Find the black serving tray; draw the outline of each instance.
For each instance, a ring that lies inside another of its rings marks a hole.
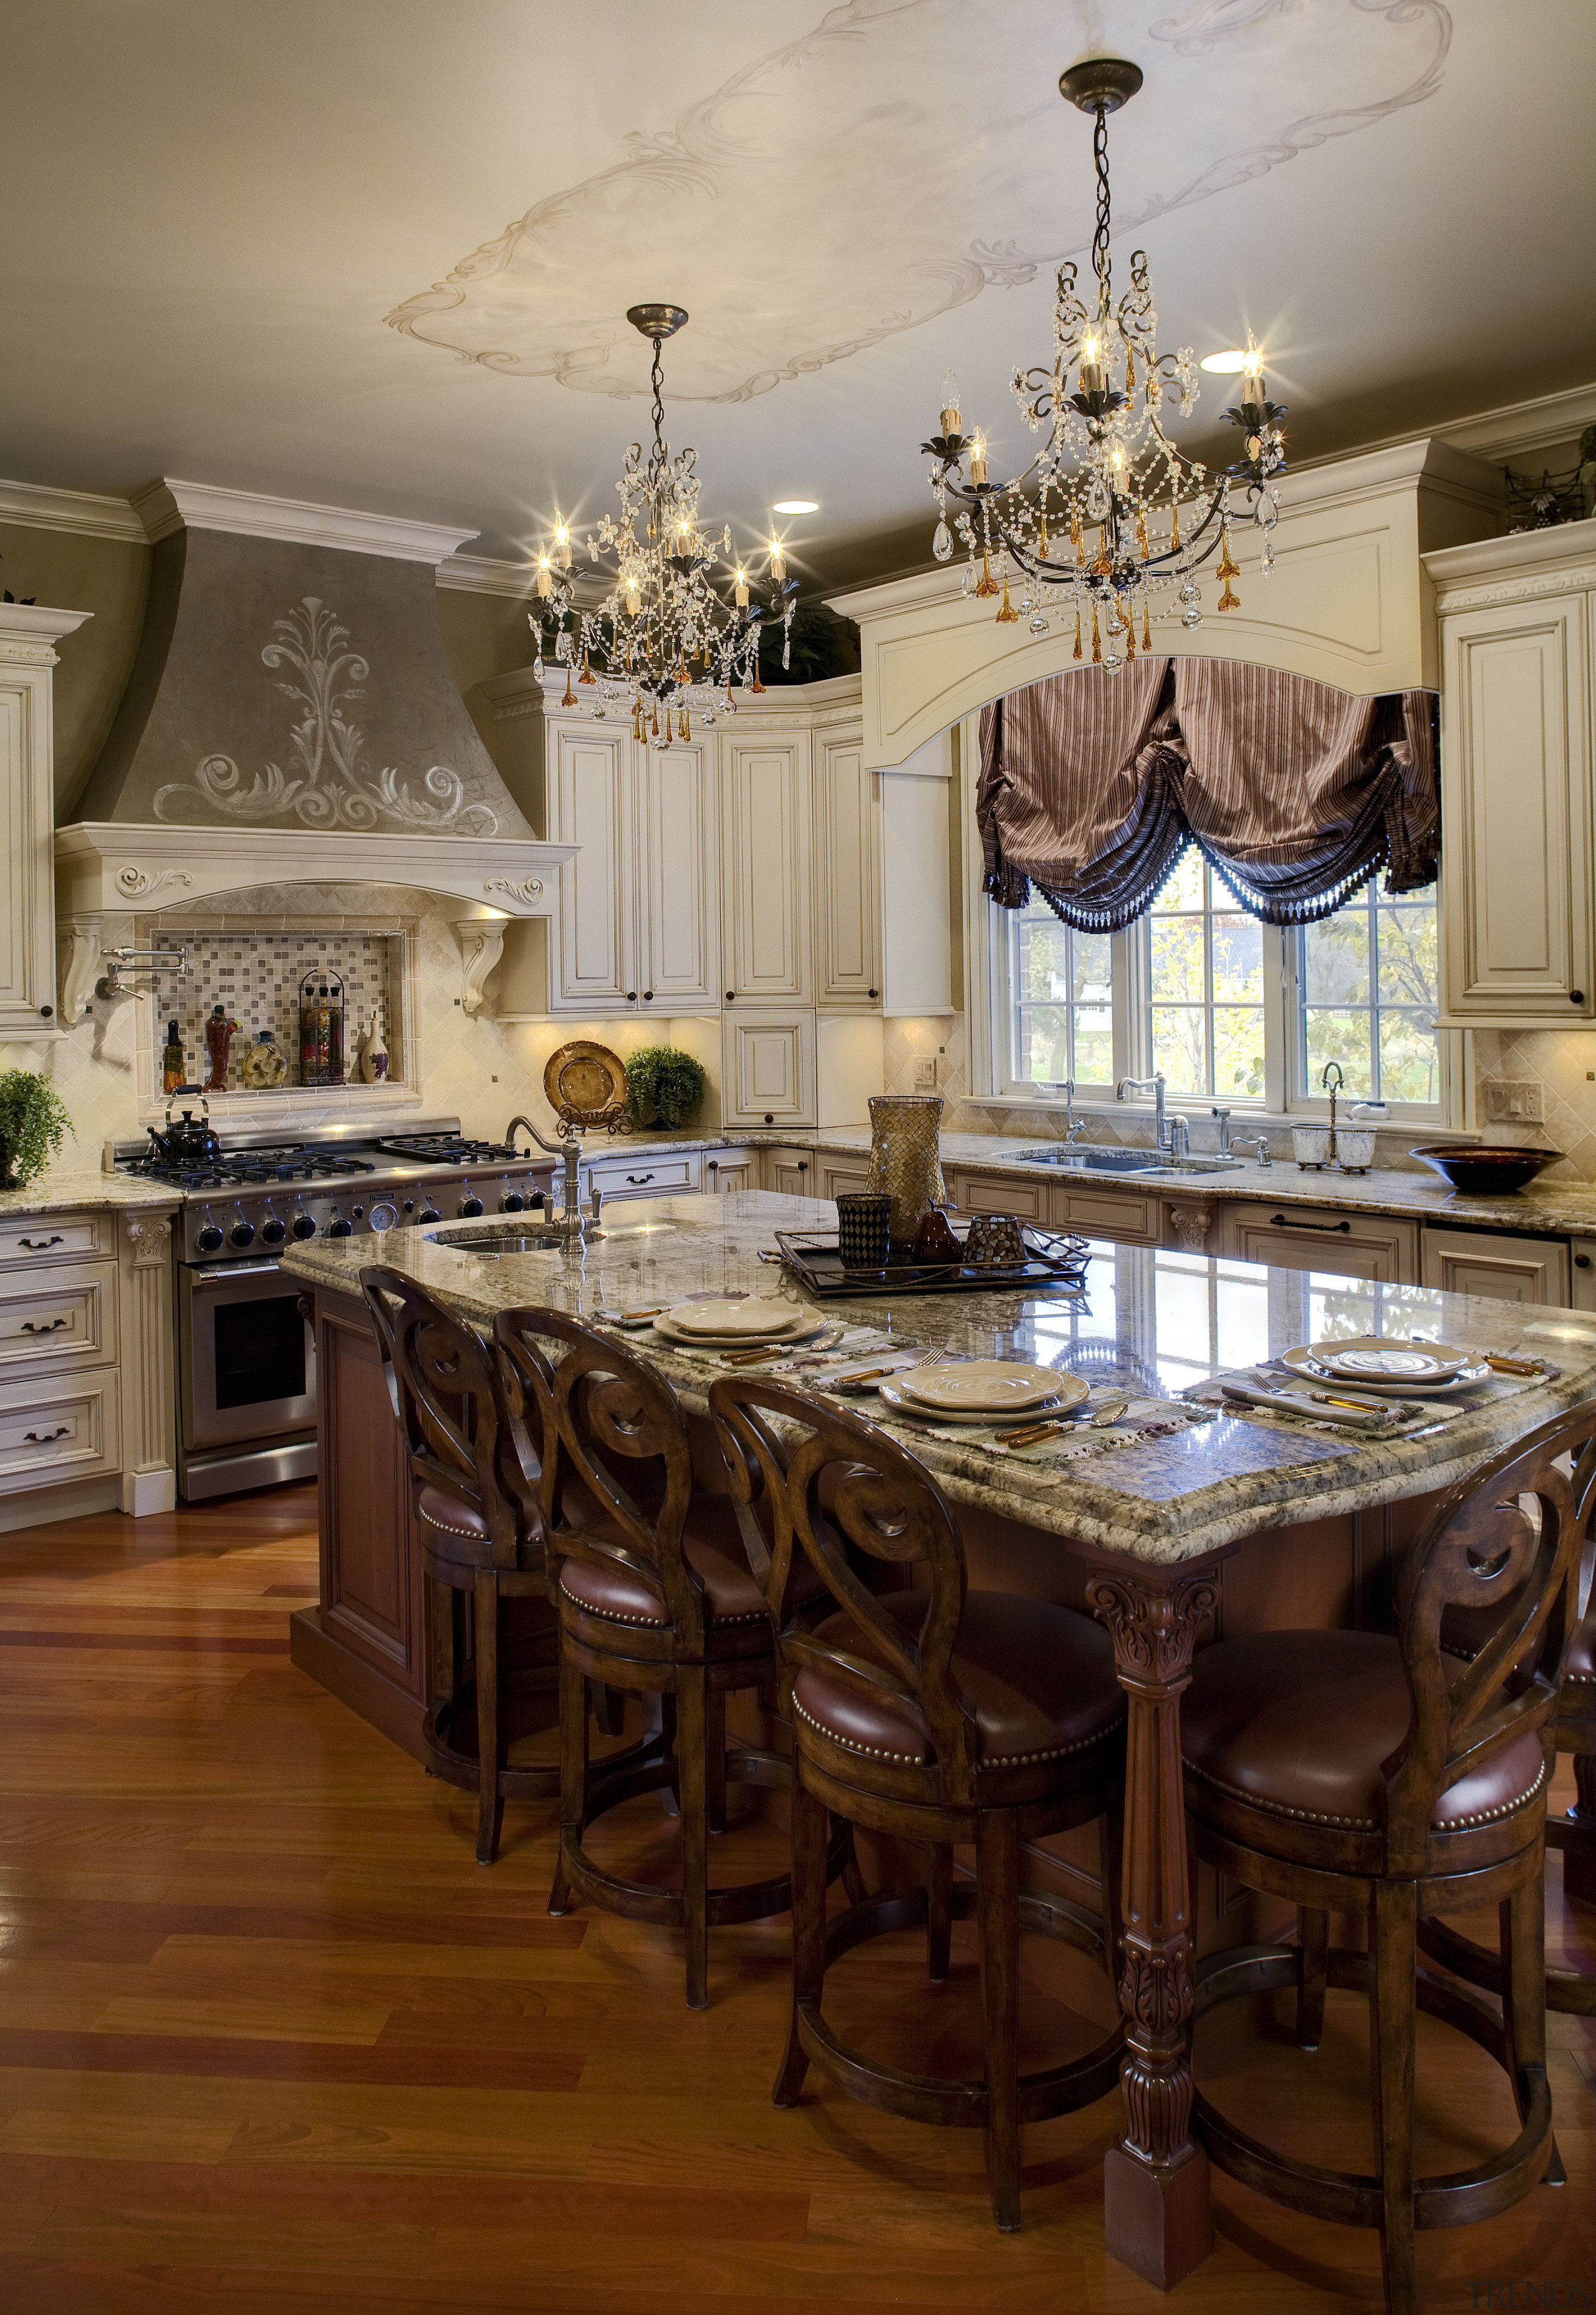
[[[1084,1293],[1089,1247],[1085,1238],[1024,1231],[1029,1258],[1021,1264],[1000,1267],[953,1264],[891,1264],[882,1271],[849,1271],[842,1265],[836,1229],[811,1231],[776,1231],[776,1241],[785,1264],[817,1299],[909,1293],[1013,1289]]]

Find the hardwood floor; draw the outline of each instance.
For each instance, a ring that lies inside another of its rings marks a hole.
[[[358,2315],[358,2311],[597,2310],[687,2315],[823,2302],[836,2315],[891,2308],[1149,2311],[1166,2303],[1103,2253],[1101,2157],[1115,2125],[1114,2100],[1024,2133],[1024,2231],[1003,2238],[991,2226],[980,2134],[899,2123],[824,2089],[788,2113],[768,2104],[785,2026],[785,1923],[714,1934],[707,2013],[684,2008],[680,1938],[600,1914],[547,1918],[553,1811],[509,1806],[501,1863],[475,1866],[473,1803],[436,1782],[288,1664],[286,1616],[315,1591],[315,1491],[296,1487],[137,1522],[112,1516],[0,1538],[0,2307],[8,2315]],[[1571,2182],[1485,2225],[1419,2242],[1426,2308],[1581,2304],[1577,2297],[1507,2298],[1505,2283],[1591,2282],[1596,2265],[1596,2025],[1550,2019],[1558,2140]],[[1369,2160],[1361,2007],[1334,1993],[1319,2056],[1219,2027],[1199,2039],[1200,2079],[1250,2127],[1328,2161]],[[1373,2238],[1298,2219],[1219,2178],[1215,2253],[1168,2306],[1253,2315],[1380,2306]],[[836,1974],[838,2018],[900,2062],[969,2063],[978,2043],[972,1956],[966,1942],[946,1990],[926,1984],[919,1941],[905,1938],[852,1956]],[[1421,2021],[1422,2168],[1445,2169],[1511,2135],[1505,2083],[1471,2044]],[[1026,2016],[1028,2044],[1067,2047],[1105,1988],[1039,1957]],[[595,1834],[636,1871],[668,1853],[669,1829],[652,1801],[619,1813]],[[1596,1909],[1565,1910],[1554,1860],[1553,1945],[1596,1966]],[[778,1836],[754,1823],[715,1844],[726,1880],[766,1867]]]

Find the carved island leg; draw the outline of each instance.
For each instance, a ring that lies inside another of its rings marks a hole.
[[[1129,1701],[1123,1877],[1123,1966],[1119,1983],[1128,2047],[1121,2075],[1125,2120],[1122,2141],[1104,2158],[1105,2245],[1113,2256],[1159,2289],[1170,2290],[1206,2257],[1211,2244],[1209,2160],[1191,2137],[1192,1937],[1180,1740],[1180,1696],[1189,1681],[1195,1631],[1217,1595],[1209,1576],[1186,1573],[1165,1583],[1117,1574],[1095,1576],[1088,1587],[1089,1604],[1112,1632],[1118,1678]]]

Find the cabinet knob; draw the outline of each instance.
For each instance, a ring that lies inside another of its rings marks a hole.
[[[48,1005],[40,1007],[40,1018],[48,1020],[53,1017],[54,1007]]]
[[[1583,1269],[1589,1269],[1592,1265],[1592,1256],[1583,1254],[1578,1254],[1574,1256],[1574,1266]]]
[[[653,992],[650,990],[643,991],[643,1001],[650,1002],[653,1000]]]
[[[871,1000],[874,1000],[878,999],[880,993],[878,989],[874,988],[871,988],[868,991],[868,996]]]
[[[631,1002],[637,1002],[637,992],[629,990],[626,994],[626,1001]]]
[[[728,989],[725,993],[725,1001],[729,1004],[733,1002],[735,994],[733,990]]]
[[[1576,1005],[1583,1005],[1585,1001],[1583,990],[1574,989],[1569,992],[1570,1001]]]
[[[764,1114],[764,1122],[767,1125],[770,1125],[774,1123],[774,1114],[770,1112]]]
[[[809,1171],[808,1161],[798,1161],[797,1169],[801,1174]]]

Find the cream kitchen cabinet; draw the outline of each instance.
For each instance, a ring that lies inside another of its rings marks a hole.
[[[590,1189],[601,1190],[606,1202],[627,1199],[659,1197],[696,1192],[700,1186],[700,1157],[696,1151],[676,1153],[618,1156],[592,1161],[586,1166]]]
[[[1343,1210],[1237,1202],[1224,1204],[1214,1237],[1218,1250],[1228,1257],[1299,1270],[1364,1278],[1381,1282],[1411,1284],[1419,1283],[1419,1225],[1403,1219]]]
[[[728,1127],[812,1127],[816,1122],[817,1025],[813,1013],[736,1010],[723,1013],[722,1123]]]
[[[1046,1225],[1050,1222],[1051,1185],[1045,1178],[1026,1179],[984,1174],[966,1167],[955,1167],[945,1176],[952,1202],[962,1211],[979,1214],[992,1213],[1014,1214],[1023,1220]]]
[[[1441,617],[1442,823],[1441,981],[1442,1022],[1461,1027],[1549,1027],[1596,1018],[1596,895],[1592,876],[1592,606],[1596,582],[1596,522],[1456,547],[1425,557]]]
[[[812,986],[811,900],[811,731],[794,721],[764,729],[764,718],[749,718],[761,728],[723,730],[718,734],[721,759],[724,998],[726,1004],[809,1003]]]
[[[1565,1241],[1487,1231],[1446,1230],[1427,1227],[1423,1232],[1423,1283],[1450,1292],[1532,1304],[1567,1308],[1570,1292],[1569,1249]]]
[[[760,1153],[751,1149],[725,1149],[705,1155],[703,1163],[703,1188],[706,1193],[728,1194],[760,1187]]]
[[[833,1202],[840,1194],[867,1193],[869,1187],[869,1160],[863,1155],[856,1159],[828,1158],[822,1152],[818,1161],[819,1188],[813,1193]]]
[[[864,767],[862,723],[837,731],[821,730],[815,734],[814,801],[815,941],[820,1001],[826,1006],[875,1005],[881,998],[881,779]]]
[[[862,717],[822,707],[818,711],[814,736],[815,957],[820,1006],[880,1007],[889,1012],[924,1014],[952,1009],[950,812],[953,735],[944,732],[890,774],[865,767]]]
[[[52,670],[58,661],[54,643],[75,631],[92,614],[9,602],[0,606],[0,1039],[26,1040],[57,1033],[53,844]]]
[[[817,1196],[825,1194],[820,1184],[820,1165],[812,1149],[767,1149],[763,1153],[763,1186],[775,1193],[791,1196]]]

